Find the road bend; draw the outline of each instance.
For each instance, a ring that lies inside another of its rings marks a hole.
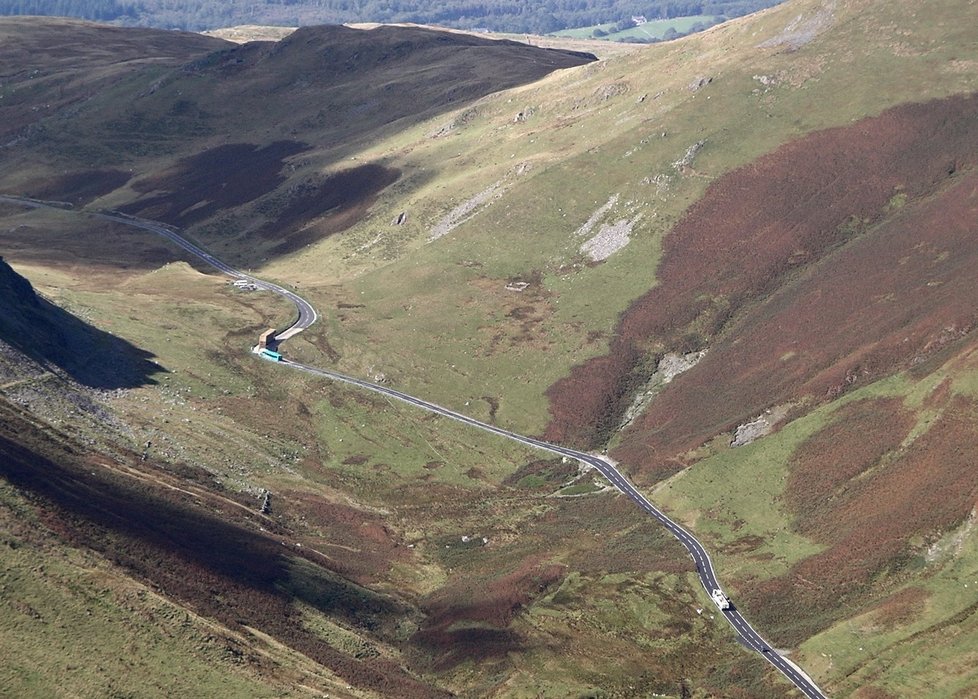
[[[318,316],[313,306],[298,294],[282,286],[262,280],[233,268],[185,238],[174,228],[162,223],[134,217],[117,212],[100,212],[95,214],[96,218],[102,219],[145,230],[164,237],[187,252],[195,256],[217,270],[234,279],[246,281],[258,289],[275,293],[288,299],[296,306],[298,313],[296,320],[289,326],[275,335],[276,342],[283,342],[313,325],[317,321]]]
[[[720,586],[713,564],[706,550],[694,536],[652,504],[620,471],[614,461],[605,456],[579,451],[513,432],[386,386],[283,358],[282,364],[304,372],[378,393],[470,426],[547,452],[574,459],[596,469],[618,490],[631,499],[636,505],[663,525],[687,550],[695,563],[698,578],[709,596]],[[738,634],[743,645],[759,654],[779,671],[809,699],[825,699],[825,695],[811,678],[795,664],[776,651],[747,621],[734,605],[727,609],[717,609]]]
[[[7,203],[35,209],[50,209],[67,210],[80,215],[91,215],[98,219],[112,222],[154,233],[166,239],[220,272],[236,280],[246,281],[258,289],[272,292],[286,298],[296,306],[298,314],[296,320],[290,325],[276,334],[274,339],[278,342],[283,342],[313,325],[318,319],[317,313],[311,304],[293,291],[279,285],[258,278],[231,267],[181,235],[179,229],[161,222],[140,218],[116,211],[100,211],[92,213],[74,210],[70,203],[46,201],[32,198],[0,194],[0,203]]]
[[[595,469],[617,489],[669,531],[689,553],[694,562],[698,578],[709,596],[721,588],[712,562],[707,551],[693,535],[652,504],[624,475],[613,460],[603,455],[583,452],[516,433],[389,387],[333,371],[300,363],[283,358],[279,363],[292,369],[375,392],[441,416],[540,450],[576,460]],[[246,280],[256,287],[285,297],[296,306],[298,313],[296,321],[276,335],[276,340],[281,343],[316,323],[318,316],[311,304],[293,291],[234,269],[180,235],[177,229],[164,223],[134,217],[114,211],[94,213],[96,217],[160,235],[219,271],[235,279]],[[803,670],[776,650],[752,627],[732,602],[728,608],[717,609],[736,632],[745,647],[756,652],[779,671],[809,699],[826,699],[826,695]],[[0,195],[0,201],[35,208],[71,209],[70,205],[18,197]]]

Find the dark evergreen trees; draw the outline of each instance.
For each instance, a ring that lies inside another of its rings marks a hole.
[[[135,20],[139,13],[135,2],[119,2],[115,0],[0,0],[0,15],[35,15],[62,16],[104,21]]]
[[[629,24],[632,16],[643,15],[649,19],[670,18],[695,15],[735,17],[777,4],[782,0],[542,0],[530,3],[520,0],[0,0],[0,15],[34,15],[67,16],[132,25],[199,30],[242,24],[320,24],[364,21],[383,22],[412,22],[472,29],[481,28],[502,32],[543,34],[561,29],[609,23]]]

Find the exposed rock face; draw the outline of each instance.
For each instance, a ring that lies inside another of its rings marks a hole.
[[[682,172],[689,168],[698,154],[706,144],[706,140],[701,140],[694,143],[688,147],[682,158],[673,163],[673,167],[678,171]]]
[[[809,43],[831,26],[835,20],[836,0],[830,0],[817,8],[813,14],[801,13],[787,24],[781,33],[759,44],[757,48],[764,48],[768,49],[779,48],[789,51],[795,51]]]
[[[656,370],[643,388],[636,393],[632,403],[626,411],[618,431],[625,428],[641,414],[661,390],[677,376],[693,368],[707,353],[707,349],[697,351],[685,354],[673,352],[666,353],[660,360]]]
[[[594,262],[604,261],[613,254],[623,248],[629,243],[633,227],[643,216],[640,214],[632,219],[620,219],[612,223],[603,224],[597,235],[585,242],[580,248],[581,252],[585,254]]]
[[[434,226],[429,233],[429,242],[439,239],[470,219],[485,207],[501,197],[507,188],[501,180],[492,184],[474,196],[455,207]]]
[[[787,414],[789,406],[785,405],[770,409],[753,419],[738,426],[730,443],[732,447],[744,446],[772,432],[777,424],[781,422]]]
[[[707,351],[706,349],[682,355],[674,352],[666,353],[659,362],[657,369],[657,373],[661,375],[663,384],[671,382],[673,378],[686,371],[692,368],[706,355]]]

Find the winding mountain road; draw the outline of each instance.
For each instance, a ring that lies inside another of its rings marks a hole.
[[[599,471],[612,485],[665,527],[688,551],[696,566],[697,575],[708,596],[720,587],[713,564],[706,550],[694,536],[652,504],[627,478],[607,456],[583,452],[522,435],[476,419],[386,386],[283,358],[280,363],[290,368],[378,393],[484,431],[542,450],[579,461]],[[274,337],[280,343],[305,330],[316,322],[318,315],[310,303],[294,292],[281,286],[261,280],[232,268],[180,235],[176,229],[166,224],[111,211],[93,213],[95,217],[158,234],[223,273],[236,279],[246,280],[260,289],[270,291],[288,299],[297,307],[298,316],[295,322]],[[778,670],[809,699],[826,699],[826,695],[804,671],[773,648],[747,621],[732,603],[728,608],[718,610],[737,633],[742,644],[760,655]],[[36,208],[71,209],[70,205],[41,201],[27,198],[0,195],[0,202]]]
[[[164,237],[221,272],[237,280],[247,281],[259,289],[272,292],[287,298],[295,305],[298,311],[298,316],[295,322],[275,336],[276,342],[282,342],[305,330],[317,321],[318,316],[313,306],[299,295],[281,286],[257,278],[235,269],[214,257],[204,250],[183,237],[172,227],[163,223],[134,217],[114,211],[95,213],[95,217],[152,232]],[[0,197],[0,201],[10,198]]]
[[[388,387],[325,369],[283,359],[281,363],[301,371],[370,390],[485,431],[519,442],[525,445],[577,460],[598,470],[614,487],[627,496],[648,514],[660,522],[687,549],[695,563],[698,577],[708,596],[720,586],[712,562],[706,550],[695,537],[653,505],[617,468],[617,464],[606,456],[583,452],[522,435],[475,419],[431,402],[423,400]],[[809,699],[826,699],[819,687],[802,669],[779,653],[751,626],[734,605],[726,609],[717,609],[738,633],[742,644],[757,652],[783,674]]]

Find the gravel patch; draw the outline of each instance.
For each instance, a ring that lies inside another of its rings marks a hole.
[[[603,224],[596,235],[582,244],[580,250],[595,262],[603,261],[628,244],[634,225],[642,218],[641,214],[632,220],[622,219],[610,224]]]
[[[474,216],[482,208],[489,205],[495,200],[500,198],[506,189],[501,180],[497,181],[471,198],[454,208],[431,229],[428,239],[430,243],[444,236]]]
[[[759,44],[757,48],[777,48],[784,47],[789,51],[795,51],[809,43],[833,23],[836,0],[827,0],[812,16],[806,17],[803,13],[797,16],[777,35]]]

